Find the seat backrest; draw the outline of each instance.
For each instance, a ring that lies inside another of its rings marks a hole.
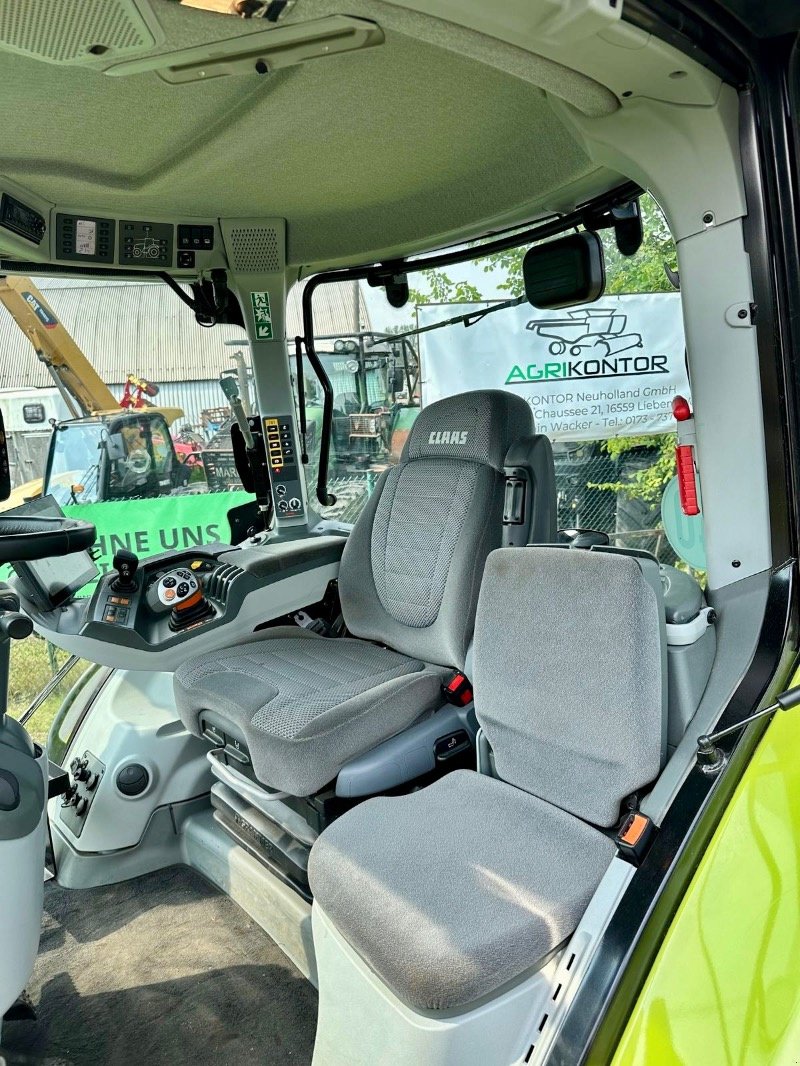
[[[619,818],[621,800],[654,780],[660,770],[665,742],[664,629],[662,604],[637,559],[623,554],[567,550],[557,547],[498,549],[487,559],[475,626],[473,679],[477,717],[492,749],[498,777],[597,826],[613,826]]]
[[[434,664],[462,668],[473,629],[478,594],[486,556],[501,543],[505,483],[504,460],[511,442],[535,432],[530,406],[520,397],[497,390],[468,392],[433,403],[421,411],[405,444],[399,465],[389,469],[382,477],[350,535],[340,564],[339,587],[344,620],[355,636],[378,641],[398,651]]]

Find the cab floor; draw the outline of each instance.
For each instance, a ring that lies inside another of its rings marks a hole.
[[[311,1062],[317,1011],[317,993],[267,935],[235,903],[189,868],[178,866],[118,885],[82,891],[68,891],[51,882],[45,886],[44,922],[38,962],[27,990],[39,1017],[37,1021],[7,1022],[3,1028],[2,1052],[10,1066],[30,1062],[79,1066],[124,1063],[171,1064],[307,1064]]]

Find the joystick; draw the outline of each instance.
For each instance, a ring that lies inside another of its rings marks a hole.
[[[113,556],[112,564],[118,575],[111,583],[111,588],[115,591],[126,593],[134,592],[137,588],[136,575],[139,564],[139,559],[135,554],[127,550],[122,549]]]
[[[164,606],[171,606],[169,626],[172,631],[176,632],[215,616],[215,612],[210,602],[205,597],[201,583],[196,575],[187,569],[177,569],[163,576],[158,583],[156,590],[159,602]]]

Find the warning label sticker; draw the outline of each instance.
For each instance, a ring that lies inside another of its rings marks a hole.
[[[251,292],[251,299],[255,326],[256,338],[262,340],[273,340],[273,330],[269,292]]]

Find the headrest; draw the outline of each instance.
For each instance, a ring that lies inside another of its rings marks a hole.
[[[505,455],[513,440],[535,433],[533,415],[529,405],[519,396],[498,390],[482,390],[463,393],[437,401],[424,408],[417,417],[404,449],[401,461],[414,460],[427,457],[439,457],[469,460],[491,466],[502,471]]]
[[[622,799],[653,781],[660,769],[666,734],[665,647],[662,603],[636,557],[592,551],[570,551],[556,546],[496,549],[487,559],[478,604],[473,653],[473,675],[476,715],[493,750],[497,776],[593,824],[610,827],[618,818]]]

